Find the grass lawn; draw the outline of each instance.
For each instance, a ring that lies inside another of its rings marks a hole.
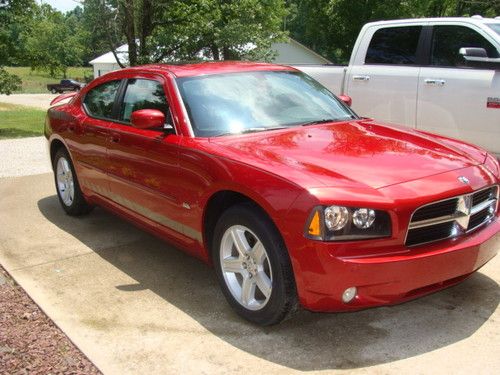
[[[48,93],[46,85],[50,83],[58,83],[64,77],[61,75],[54,78],[50,76],[48,72],[42,71],[33,71],[28,67],[5,67],[6,71],[7,71],[18,76],[22,79],[22,90],[14,93]],[[88,76],[93,74],[93,69],[90,67],[68,67],[67,78],[70,79],[75,79],[81,82],[84,82],[84,76]]]
[[[43,135],[43,131],[46,111],[40,109],[18,105],[0,103],[0,139],[13,138],[17,138]]]

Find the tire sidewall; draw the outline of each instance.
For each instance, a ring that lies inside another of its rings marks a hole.
[[[71,158],[68,152],[65,148],[60,148],[56,153],[53,162],[54,179],[56,190],[57,195],[60,203],[63,208],[67,214],[72,215],[80,215],[89,212],[91,208],[86,201],[86,200],[81,191],[74,166]],[[65,158],[67,161],[71,170],[73,180],[74,188],[74,197],[72,202],[69,206],[65,204],[61,196],[58,185],[57,176],[57,163],[61,158]]]
[[[289,262],[288,255],[280,235],[271,220],[257,209],[249,205],[238,205],[227,210],[221,217],[216,225],[212,247],[212,259],[217,276],[223,292],[230,305],[243,317],[252,322],[262,325],[267,325],[274,324],[282,320],[285,311],[289,302],[290,293],[295,293],[295,290],[291,291],[286,278],[285,267],[290,267]],[[220,260],[220,247],[223,235],[229,227],[237,224],[245,226],[253,232],[259,239],[265,247],[272,271],[273,277],[273,282],[271,296],[269,300],[263,308],[259,310],[249,310],[242,306],[233,296],[226,283],[222,270]]]

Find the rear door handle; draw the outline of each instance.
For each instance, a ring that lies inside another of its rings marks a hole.
[[[353,78],[354,81],[368,81],[370,80],[370,76],[364,75],[354,75]]]
[[[429,85],[440,86],[444,86],[446,81],[441,79],[430,79],[428,78],[424,80],[425,84]]]

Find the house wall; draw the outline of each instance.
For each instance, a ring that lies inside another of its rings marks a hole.
[[[316,55],[304,48],[299,45],[292,43],[272,43],[272,49],[276,51],[278,56],[272,62],[280,64],[326,64],[330,62],[322,57]]]
[[[94,63],[93,65],[92,63],[94,70],[94,78],[100,77],[101,76],[107,73],[113,71],[121,69],[119,68],[121,67],[117,64],[109,63]]]

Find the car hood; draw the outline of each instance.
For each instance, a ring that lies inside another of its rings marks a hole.
[[[464,143],[464,149],[457,148],[461,143],[456,141],[448,142],[443,138],[421,133],[409,128],[377,123],[371,120],[354,121],[307,126],[242,135],[212,138],[211,142],[223,155],[268,171],[308,188],[326,186],[354,186],[380,188],[454,170],[481,164],[484,160],[479,160],[478,153],[474,155],[465,151],[469,146]]]

